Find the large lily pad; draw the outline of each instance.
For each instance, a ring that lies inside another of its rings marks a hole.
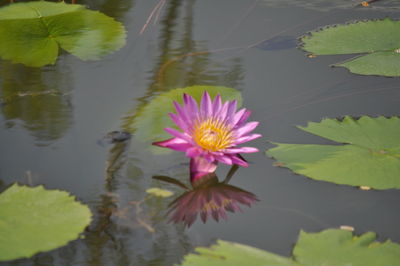
[[[335,66],[347,67],[352,73],[367,75],[400,76],[400,21],[387,18],[382,20],[358,21],[353,23],[342,25],[329,26],[317,31],[312,32],[301,39],[303,43],[303,49],[316,55],[354,54],[362,54],[344,62],[335,64]]]
[[[84,229],[91,221],[91,213],[88,207],[76,201],[74,197],[63,191],[53,190],[47,190],[40,186],[32,188],[15,184],[0,195],[0,261],[13,260],[13,259],[29,257],[39,252],[51,250],[60,247],[77,238]]]
[[[375,233],[369,232],[358,237],[347,231],[336,229],[330,229],[317,233],[311,233],[301,232],[297,243],[294,248],[292,258],[287,258],[265,251],[241,244],[219,240],[216,245],[214,245],[209,248],[196,248],[195,251],[199,254],[190,254],[185,257],[182,265],[186,266],[221,265],[241,265],[254,266],[258,265],[271,266],[284,266],[288,265],[309,266],[345,266],[349,265],[356,266],[369,266],[384,265],[391,266],[400,265],[400,245],[399,245],[388,240],[383,243],[375,242],[376,237]]]
[[[307,132],[338,142],[348,144],[344,145],[287,144],[275,143],[277,147],[270,149],[267,154],[277,159],[280,165],[288,168],[296,173],[304,175],[314,179],[355,186],[366,186],[378,189],[400,188],[400,119],[396,117],[387,118],[383,117],[372,118],[367,116],[356,119],[347,116],[343,120],[325,119],[318,123],[309,123],[307,127],[298,127]]]
[[[190,254],[185,257],[182,266],[203,266],[205,265],[210,266],[239,266],[243,265],[252,266],[267,265],[280,266],[293,266],[297,264],[289,258],[287,258],[259,249],[249,246],[227,241],[218,240],[216,244],[208,248],[203,247],[199,247],[195,249],[196,254]]]
[[[352,232],[336,229],[330,229],[317,233],[311,233],[301,232],[297,243],[293,251],[294,259],[302,265],[313,266],[343,266],[347,265],[358,266],[367,266],[384,265],[391,266],[400,265],[400,245],[389,240],[382,243],[376,241],[376,234],[371,231],[360,236],[353,236]]]
[[[199,102],[204,91],[208,91],[211,97],[215,97],[219,93],[224,101],[237,99],[239,107],[242,101],[240,92],[232,88],[213,86],[193,86],[191,87],[181,88],[172,90],[157,96],[149,103],[140,109],[134,119],[129,131],[134,133],[135,138],[143,142],[148,143],[164,140],[172,137],[164,131],[164,128],[169,127],[176,127],[168,115],[171,112],[175,112],[175,108],[172,101],[176,101],[182,103],[182,98],[184,93],[191,95]],[[154,146],[154,151],[160,151],[167,152],[167,149],[162,149]]]
[[[39,67],[48,64],[54,64],[59,54],[59,47],[84,60],[91,60],[98,59],[103,56],[122,47],[125,43],[125,30],[122,24],[107,16],[99,12],[85,9],[83,5],[71,5],[63,2],[57,3],[41,1],[36,2],[18,3],[9,5],[0,9],[0,56],[4,59],[11,60],[16,63],[20,63],[30,66]]]

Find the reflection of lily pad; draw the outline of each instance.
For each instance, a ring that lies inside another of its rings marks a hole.
[[[318,123],[309,123],[307,127],[299,127],[305,131],[335,141],[348,144],[342,145],[287,144],[275,143],[279,146],[269,150],[267,154],[277,159],[281,165],[290,169],[296,173],[304,175],[314,179],[355,186],[366,186],[377,189],[400,188],[400,118],[396,117],[387,118],[383,117],[373,118],[364,116],[357,120],[347,116],[341,121],[334,119],[325,119]]]
[[[46,190],[42,186],[31,188],[15,184],[0,195],[0,261],[11,260],[19,258],[30,257],[38,252],[51,250],[57,248],[66,244],[70,241],[76,239],[79,235],[90,222],[91,218],[91,213],[88,207],[76,201],[74,197],[65,192],[56,190]]]
[[[400,245],[387,241],[383,243],[375,242],[376,236],[373,232],[366,233],[360,236],[353,236],[351,232],[337,229],[331,229],[316,233],[311,233],[301,232],[298,241],[293,250],[294,258],[287,258],[265,251],[241,244],[219,240],[216,245],[206,248],[196,248],[197,254],[190,254],[186,256],[182,264],[185,266],[191,265],[196,266],[206,265],[211,266],[216,265],[220,266],[227,265],[243,265],[254,266],[258,265],[273,266],[285,266],[289,265],[308,266],[344,266],[348,265],[357,266],[396,265],[400,265]]]
[[[218,240],[217,243],[209,248],[198,247],[194,250],[199,254],[190,254],[185,257],[182,266],[205,266],[203,265],[211,266],[230,266],[235,265],[239,266],[243,265],[252,266],[257,266],[261,265],[268,266],[268,265],[275,266],[293,266],[298,265],[290,259],[249,246],[227,241]]]
[[[315,31],[302,38],[304,44],[303,49],[316,55],[356,54],[362,54],[361,56],[353,58],[349,60],[335,65],[348,68],[353,73],[367,75],[400,76],[400,22],[388,18],[383,20],[361,21],[344,25],[339,25],[327,27],[319,31]]]
[[[277,36],[266,40],[257,45],[256,47],[262,50],[267,50],[265,51],[274,50],[282,50],[289,49],[293,48],[297,46],[297,38],[290,36],[283,35],[281,36]]]
[[[172,101],[176,101],[182,103],[183,94],[186,93],[194,97],[199,102],[204,91],[207,90],[212,98],[216,96],[218,93],[221,94],[223,101],[231,100],[235,99],[238,100],[238,107],[241,103],[241,93],[237,90],[231,88],[214,86],[194,86],[181,89],[175,89],[157,96],[149,103],[139,110],[131,126],[130,131],[135,131],[134,136],[143,142],[149,143],[167,139],[172,137],[164,131],[164,128],[169,127],[176,127],[168,115],[171,112],[176,112]],[[153,147],[158,150],[167,150],[156,147]]]
[[[125,32],[124,27],[113,19],[99,12],[85,9],[84,6],[65,4],[64,2],[56,3],[50,2],[39,1],[35,2],[19,3],[9,5],[0,9],[0,56],[5,59],[11,60],[16,63],[21,63],[30,66],[42,66],[48,64],[54,64],[59,52],[59,46],[70,53],[84,60],[93,59],[98,59],[102,56],[111,52],[117,50],[123,46],[125,42]]]

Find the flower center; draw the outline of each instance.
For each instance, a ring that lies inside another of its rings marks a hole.
[[[193,138],[197,144],[201,147],[206,150],[212,151],[216,151],[224,149],[230,146],[232,142],[232,136],[230,128],[224,123],[218,120],[213,118],[208,119],[200,122],[195,125],[193,133]]]

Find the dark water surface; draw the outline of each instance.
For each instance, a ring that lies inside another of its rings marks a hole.
[[[143,34],[139,34],[151,11],[159,1],[147,0],[114,0],[80,2],[93,9],[99,10],[123,22],[128,32],[127,46],[98,62],[85,62],[63,53],[55,65],[36,69],[0,61],[0,94],[2,101],[0,116],[0,177],[2,190],[14,182],[37,185],[44,184],[47,188],[67,190],[89,205],[95,217],[84,237],[54,251],[10,263],[10,265],[173,265],[195,246],[211,244],[217,238],[251,245],[284,255],[289,255],[301,229],[314,232],[342,225],[351,225],[360,233],[376,231],[380,238],[400,242],[399,191],[362,191],[352,187],[314,181],[273,165],[273,161],[260,152],[246,157],[252,164],[249,168],[239,170],[230,183],[257,195],[260,201],[250,208],[243,207],[243,213],[230,214],[227,221],[202,223],[198,220],[190,229],[168,223],[165,217],[166,208],[171,199],[165,200],[147,197],[145,190],[151,187],[162,187],[181,194],[182,189],[151,179],[155,175],[169,175],[187,183],[188,169],[184,155],[176,152],[165,155],[153,155],[145,145],[133,137],[127,141],[99,145],[99,141],[110,131],[127,129],[139,107],[147,103],[156,95],[174,88],[196,85],[216,85],[236,88],[242,92],[245,107],[253,111],[252,120],[261,121],[257,131],[264,137],[251,143],[263,151],[272,146],[267,141],[295,143],[329,143],[322,139],[299,130],[294,126],[328,117],[371,115],[398,116],[400,109],[400,87],[398,78],[390,78],[353,75],[343,68],[330,68],[330,64],[343,60],[349,56],[323,56],[311,59],[302,51],[292,46],[292,40],[308,31],[328,24],[343,23],[349,20],[400,16],[398,9],[362,9],[349,6],[339,9],[331,8],[333,1],[325,1],[328,8],[303,8],[300,4],[275,5],[274,1],[213,0],[167,0],[154,23],[149,23]],[[229,169],[221,166],[217,173],[223,176]]]

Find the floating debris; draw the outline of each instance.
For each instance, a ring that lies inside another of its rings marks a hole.
[[[353,232],[355,229],[354,227],[347,225],[341,225],[340,228],[342,230]]]
[[[109,132],[106,136],[96,142],[103,147],[107,144],[110,144],[127,141],[128,140],[131,138],[131,134],[129,132],[123,131],[111,131],[113,132]]]

